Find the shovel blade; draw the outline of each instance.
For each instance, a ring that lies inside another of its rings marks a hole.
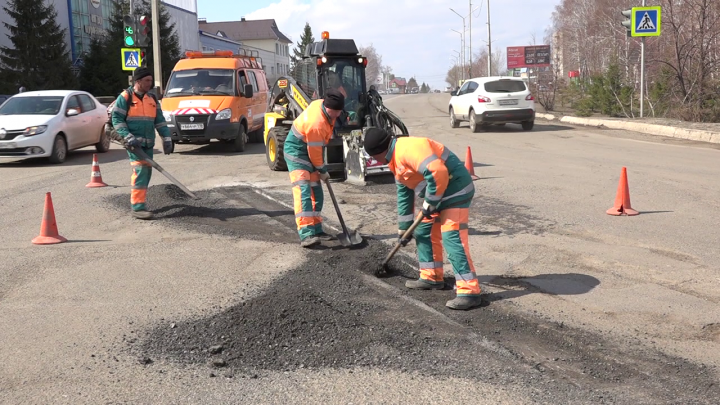
[[[342,246],[347,247],[362,244],[363,240],[361,236],[356,232],[350,232],[349,235],[344,233],[337,235],[338,239]]]

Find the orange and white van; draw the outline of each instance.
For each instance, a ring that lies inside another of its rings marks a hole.
[[[235,54],[230,51],[219,51],[211,52],[189,51],[174,67],[161,102],[161,106],[174,143],[206,144],[213,140],[220,140],[231,145],[232,151],[243,152],[247,141],[261,141],[268,94],[268,86],[266,76],[259,57]]]

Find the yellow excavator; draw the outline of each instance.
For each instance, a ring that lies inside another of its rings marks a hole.
[[[373,85],[367,90],[365,73],[368,59],[360,54],[353,39],[331,39],[326,30],[322,34],[322,40],[308,45],[301,60],[296,65],[292,75],[279,78],[273,86],[265,115],[264,138],[267,162],[271,170],[280,171],[288,170],[283,153],[284,143],[293,122],[314,99],[322,98],[326,90],[332,88],[339,89],[346,94],[344,114],[337,120],[334,134],[325,151],[326,162],[331,178],[364,184],[367,176],[389,173],[389,168],[368,156],[363,149],[364,132],[371,127],[382,127],[397,136],[408,136],[408,130],[398,116],[384,106],[381,97]]]

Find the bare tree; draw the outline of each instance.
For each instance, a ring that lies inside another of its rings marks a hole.
[[[361,46],[359,49],[360,54],[367,58],[368,62],[365,73],[366,75],[366,85],[368,89],[372,85],[380,84],[383,71],[382,56],[377,51],[374,46],[371,44],[367,46]]]

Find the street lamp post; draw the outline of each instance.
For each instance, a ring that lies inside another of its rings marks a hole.
[[[463,22],[463,30],[461,34],[461,41],[463,45],[462,51],[465,56],[463,59],[463,63],[462,65],[464,70],[464,63],[467,56],[466,53],[464,45],[465,43],[465,34],[466,30],[465,17],[464,17],[452,8],[449,8],[450,10],[461,18]],[[470,54],[470,64],[472,64],[472,54]],[[464,71],[463,73],[463,79],[464,77]],[[458,32],[458,31],[453,30],[453,31]]]
[[[465,60],[464,55],[464,34],[456,30],[452,29],[450,30],[459,34],[460,34],[461,50],[459,54],[460,60],[460,66],[462,71],[462,75],[461,79],[464,79],[464,64]]]
[[[491,37],[490,14],[490,0],[487,0],[487,17],[488,39],[488,77],[492,76],[492,56]]]

